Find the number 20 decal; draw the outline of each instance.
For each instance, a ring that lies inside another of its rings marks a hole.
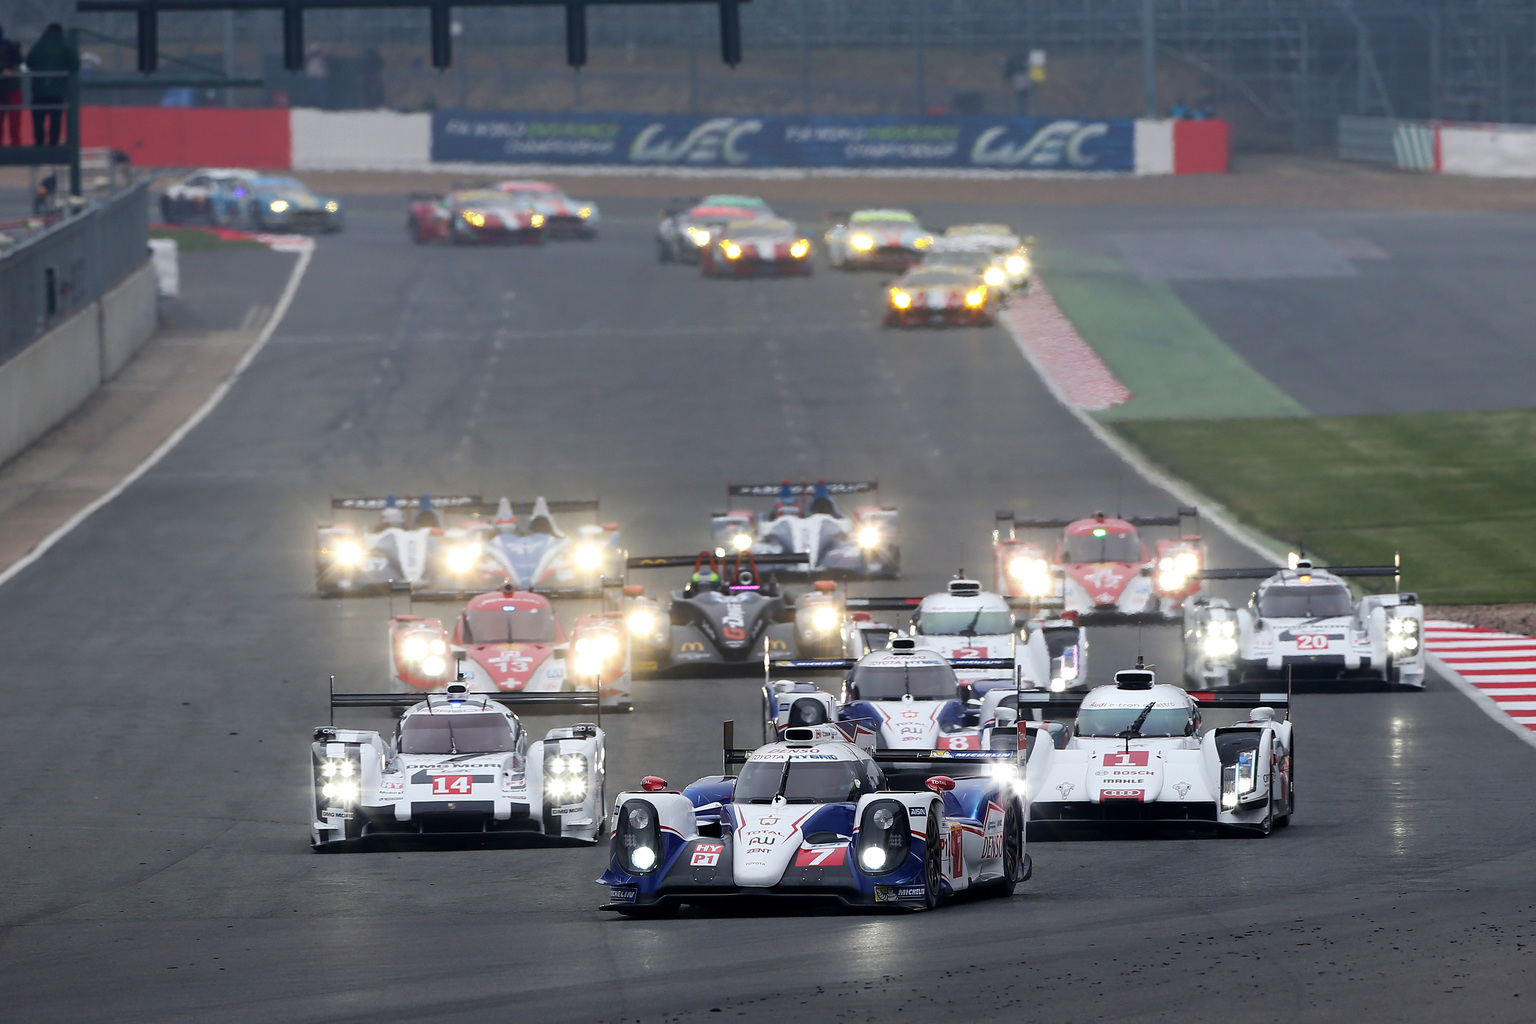
[[[1296,634],[1297,650],[1325,650],[1329,644],[1329,637],[1324,634]]]

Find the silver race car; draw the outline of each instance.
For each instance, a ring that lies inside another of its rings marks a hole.
[[[727,487],[728,499],[775,497],[773,508],[764,515],[743,507],[713,514],[711,524],[715,550],[720,554],[749,551],[758,556],[804,555],[806,572],[873,578],[897,578],[900,569],[899,516],[895,507],[874,505],[862,507],[849,516],[838,505],[832,495],[878,494],[878,481],[820,482],[814,484],[732,484]]]

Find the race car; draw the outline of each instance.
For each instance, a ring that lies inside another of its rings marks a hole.
[[[538,244],[544,240],[547,225],[545,215],[495,189],[455,190],[443,195],[416,195],[412,197],[407,225],[412,240],[418,243],[447,242],[462,244],[505,243]]]
[[[225,193],[238,197],[248,193],[250,181],[260,176],[258,172],[247,168],[201,168],[166,189],[160,200],[161,219],[166,224],[189,223],[203,224],[216,222],[211,197],[218,193]]]
[[[783,275],[810,276],[813,272],[810,241],[801,234],[793,222],[780,219],[755,219],[743,221],[739,220],[727,222],[700,252],[701,273],[708,277]]]
[[[1027,290],[1033,279],[1033,261],[1028,247],[1035,241],[1032,237],[1021,240],[1016,233],[1005,225],[981,223],[952,226],[946,229],[942,238],[935,241],[935,248],[946,247],[978,249],[990,252],[999,262],[1006,276],[1008,291]]]
[[[305,232],[338,232],[345,226],[345,215],[340,199],[318,195],[297,179],[290,177],[258,176],[241,185],[233,184],[212,194],[210,200],[217,224],[242,225],[260,231]]]
[[[630,646],[620,610],[576,618],[569,638],[550,601],[544,595],[517,590],[511,583],[470,599],[449,633],[439,620],[406,614],[392,616],[389,626],[389,655],[395,689],[405,692],[438,690],[451,678],[465,683],[471,693],[597,691],[604,707],[628,709],[630,702]]]
[[[445,515],[456,511],[471,512],[483,503],[479,496],[423,494],[419,499],[403,498],[390,494],[383,497],[332,498],[333,522],[317,527],[316,554],[317,589],[322,596],[367,595],[415,587],[427,579],[434,566],[447,558]],[[372,525],[335,520],[336,512],[378,514]]]
[[[903,270],[918,261],[933,242],[933,235],[924,229],[915,215],[906,210],[884,209],[858,210],[847,216],[834,215],[834,226],[825,234],[825,245],[830,264],[834,267],[848,270],[874,268]]]
[[[732,484],[727,486],[727,499],[776,497],[772,509],[765,515],[740,507],[711,515],[712,535],[717,554],[750,551],[757,556],[803,554],[805,572],[868,578],[896,578],[900,572],[899,515],[896,507],[875,505],[860,507],[850,517],[839,508],[832,495],[878,494],[878,481],[819,481],[815,484]]]
[[[1290,693],[1190,693],[1177,686],[1156,683],[1155,672],[1141,665],[1115,673],[1115,684],[1096,687],[1078,698],[1046,693],[1019,693],[1019,712],[1074,713],[1074,725],[1062,748],[1036,742],[1029,758],[1030,836],[1050,834],[1059,823],[1148,823],[1195,826],[1229,834],[1263,836],[1288,823],[1295,808],[1292,726],[1289,717]],[[1246,721],[1201,733],[1203,710],[1249,708]]]
[[[531,214],[542,218],[542,226],[550,238],[574,238],[592,240],[597,237],[600,220],[600,211],[595,201],[571,199],[558,187],[548,182],[521,180],[499,182],[494,189],[510,198],[515,205],[525,209]]]
[[[832,725],[789,729],[783,739],[749,751],[732,749],[727,722],[724,774],[700,779],[681,792],[667,790],[664,778],[647,777],[640,788],[615,798],[609,869],[597,880],[608,889],[604,909],[635,917],[667,917],[683,904],[709,905],[761,898],[794,899],[808,903],[926,910],[962,892],[1010,896],[1033,873],[1024,838],[1028,809],[1019,789],[1016,751],[908,751],[897,754],[875,752]]]
[[[1248,604],[1234,610],[1225,600],[1197,598],[1185,610],[1185,678],[1195,685],[1218,688],[1264,680],[1289,679],[1312,681],[1370,681],[1412,689],[1424,688],[1423,608],[1413,593],[1374,594],[1355,600],[1345,579],[1355,577],[1398,577],[1399,566],[1316,567],[1309,560],[1297,558],[1288,569],[1263,568],[1206,570],[1205,579],[1262,579]]]
[[[985,326],[996,322],[1000,292],[989,287],[978,271],[962,266],[924,266],[911,268],[888,287],[884,324],[888,327],[947,325]]]
[[[441,557],[430,560],[413,594],[420,599],[459,598],[509,582],[518,588],[562,597],[599,596],[604,581],[623,582],[624,560],[617,523],[583,523],[568,531],[557,524],[553,513],[597,513],[598,500],[549,501],[541,495],[532,502],[512,502],[504,496],[496,506],[463,507],[462,511],[477,513],[445,533],[440,544]]]
[[[659,262],[698,263],[702,254],[728,223],[774,218],[772,211],[761,201],[751,197],[711,196],[702,201],[681,200],[682,206],[670,205],[663,210],[658,224],[656,238]],[[738,205],[709,200],[748,200]]]
[[[993,536],[995,588],[1011,600],[1040,607],[1059,606],[1083,619],[1105,623],[1132,621],[1163,622],[1181,619],[1186,602],[1199,593],[1207,553],[1198,531],[1198,511],[1192,507],[1181,507],[1174,516],[1109,517],[1100,511],[1085,519],[1017,519],[1008,511],[998,511]],[[1056,546],[1048,552],[1040,544],[1018,537],[1020,530],[1061,530]],[[1141,527],[1178,528],[1176,538],[1158,539],[1151,553],[1137,530]]]
[[[557,694],[471,694],[462,682],[449,682],[442,694],[331,694],[332,724],[314,729],[312,748],[313,816],[310,841],[317,852],[352,848],[365,837],[390,833],[423,834],[515,831],[543,835],[556,844],[593,844],[605,832],[605,736],[598,724],[582,723],[548,730],[542,739],[534,739],[509,705],[556,708],[587,703],[589,699]],[[390,707],[403,711],[391,740],[374,731],[343,728],[334,725],[335,708]]]

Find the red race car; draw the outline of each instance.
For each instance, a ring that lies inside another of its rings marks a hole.
[[[700,251],[703,276],[810,275],[813,271],[810,240],[800,233],[794,222],[778,219],[755,219],[740,221],[732,221],[724,225]]]
[[[455,190],[441,196],[413,196],[407,226],[416,243],[447,242],[458,244],[512,243],[537,244],[544,240],[547,226],[546,216],[515,197],[494,189]]]

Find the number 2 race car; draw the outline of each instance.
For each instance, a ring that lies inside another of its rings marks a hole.
[[[764,515],[742,507],[714,514],[710,521],[716,553],[750,551],[755,555],[802,555],[806,572],[844,575],[866,578],[897,578],[900,565],[899,514],[892,506],[864,506],[848,516],[839,507],[832,496],[878,492],[878,481],[818,482],[813,487],[784,481],[779,484],[727,485],[727,498],[777,496],[772,510]],[[801,502],[809,494],[808,505]]]
[[[605,736],[602,729],[588,722],[552,729],[535,741],[507,704],[557,707],[581,703],[564,694],[468,694],[463,682],[451,682],[446,693],[426,695],[370,694],[332,694],[333,724],[315,729],[312,747],[313,809],[312,842],[315,850],[344,849],[353,841],[381,833],[472,833],[516,831],[540,834],[554,841],[593,844],[604,831]],[[374,731],[335,727],[334,708],[380,707],[404,710],[391,741]]]
[[[1207,570],[1206,579],[1263,579],[1246,606],[1233,609],[1225,601],[1197,599],[1185,611],[1185,676],[1198,686],[1222,687],[1259,680],[1366,681],[1417,689],[1424,686],[1423,608],[1412,593],[1368,595],[1356,601],[1345,581],[1349,577],[1398,577],[1399,566],[1315,568],[1309,561],[1297,559],[1291,569],[1270,568]]]
[[[788,729],[783,740],[749,751],[731,749],[731,729],[726,725],[725,770],[740,773],[705,777],[677,793],[660,778],[648,777],[639,791],[621,793],[616,799],[608,869],[598,881],[607,887],[609,901],[601,908],[632,916],[666,916],[684,904],[708,905],[757,897],[914,910],[930,909],[955,893],[988,891],[1006,897],[1032,875],[1023,832],[1028,810],[1019,788],[1015,751],[873,753],[832,725]]]

